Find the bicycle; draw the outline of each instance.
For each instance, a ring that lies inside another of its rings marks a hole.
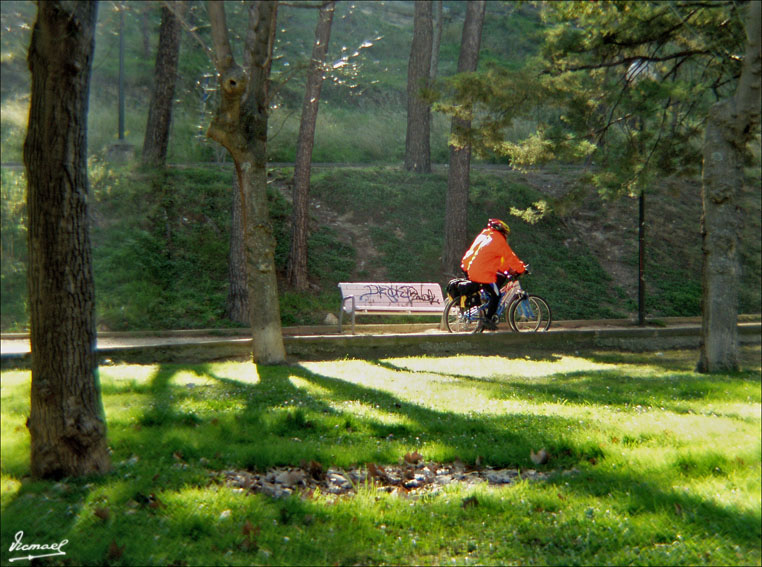
[[[504,317],[513,332],[543,332],[549,329],[552,319],[551,311],[547,302],[540,296],[528,293],[522,289],[518,276],[507,276],[505,281],[500,290],[500,297],[498,307],[495,314],[499,322]],[[445,307],[444,318],[447,330],[452,333],[474,333],[483,332],[488,298],[480,284],[478,290],[454,298],[449,297]]]

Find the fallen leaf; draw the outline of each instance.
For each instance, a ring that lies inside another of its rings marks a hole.
[[[180,451],[176,451],[174,452],[173,453],[173,457],[178,461],[183,461],[183,455]]]
[[[467,509],[471,507],[475,507],[479,506],[479,502],[477,497],[476,496],[472,496],[465,498],[462,502],[462,508]]]
[[[256,551],[258,548],[258,544],[257,539],[260,532],[260,526],[255,526],[247,519],[242,528],[242,532],[244,536],[244,540],[239,547],[247,551]]]
[[[135,496],[135,501],[139,504],[143,506],[147,505],[151,508],[155,509],[164,506],[158,498],[152,493],[147,496],[139,492]]]
[[[422,460],[424,456],[420,455],[417,451],[413,451],[415,452],[405,454],[404,459],[407,463],[414,465],[418,464],[418,462]]]
[[[242,531],[243,535],[248,536],[257,536],[261,530],[260,526],[254,526],[248,519],[242,527]]]
[[[683,513],[682,508],[679,503],[676,502],[674,505],[676,515],[681,516],[682,514]]]
[[[536,453],[532,450],[530,450],[530,458],[533,463],[537,465],[546,464],[549,459],[549,455],[547,451],[543,448]]]
[[[115,540],[113,540],[109,545],[107,553],[107,559],[112,561],[117,560],[121,558],[124,552],[126,545],[119,546]]]
[[[97,507],[94,511],[94,515],[104,522],[108,520],[110,516],[110,512],[108,508],[102,507]]]
[[[368,463],[367,467],[368,473],[371,478],[376,478],[382,481],[388,479],[387,475],[385,471],[381,466],[374,463]]]
[[[325,478],[325,472],[321,463],[311,460],[308,465],[307,469],[311,477],[316,480],[321,481]]]

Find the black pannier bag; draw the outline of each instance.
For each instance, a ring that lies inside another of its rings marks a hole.
[[[482,284],[477,283],[463,278],[457,278],[450,280],[447,286],[447,292],[449,297],[454,301],[460,297],[465,296],[466,302],[461,302],[463,307],[471,307],[479,304],[480,301],[478,293],[481,288]]]

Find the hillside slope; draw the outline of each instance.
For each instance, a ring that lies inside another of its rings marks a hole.
[[[92,234],[98,322],[100,330],[125,330],[219,327],[234,325],[224,318],[228,281],[227,263],[232,172],[230,164],[172,168],[158,179],[130,169],[95,168],[92,172]],[[523,173],[496,166],[476,166],[472,172],[468,233],[475,236],[491,216],[501,217],[512,226],[511,244],[518,255],[532,266],[532,275],[524,279],[526,288],[550,301],[556,319],[578,319],[634,317],[637,310],[637,200],[625,198],[607,203],[574,182],[580,171],[568,166]],[[430,175],[410,174],[397,166],[351,167],[314,167],[309,260],[311,291],[300,295],[281,282],[281,310],[284,324],[316,324],[339,307],[337,286],[338,281],[434,281],[444,285],[453,274],[441,273],[447,171],[441,165]],[[701,291],[700,184],[689,180],[667,179],[647,196],[647,316],[699,316]],[[22,171],[3,168],[3,197],[2,330],[21,330],[27,327],[25,271],[24,185]],[[749,185],[742,199],[746,217],[741,252],[743,269],[740,302],[741,313],[760,313],[761,262],[760,192]],[[290,245],[292,167],[276,167],[270,170],[270,211],[277,243],[276,264],[283,274]],[[551,212],[533,225],[509,213],[512,208],[525,209],[542,198],[550,202]]]

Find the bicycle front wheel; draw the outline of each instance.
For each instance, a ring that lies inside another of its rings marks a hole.
[[[508,315],[508,322],[513,330],[519,332],[543,332],[548,330],[552,320],[551,311],[547,302],[539,296],[535,295],[527,295],[526,297],[516,300],[510,305]]]
[[[480,323],[484,313],[477,307],[465,308],[461,308],[459,298],[454,301],[449,301],[445,311],[445,321],[447,329],[450,333],[475,333],[481,328]]]

